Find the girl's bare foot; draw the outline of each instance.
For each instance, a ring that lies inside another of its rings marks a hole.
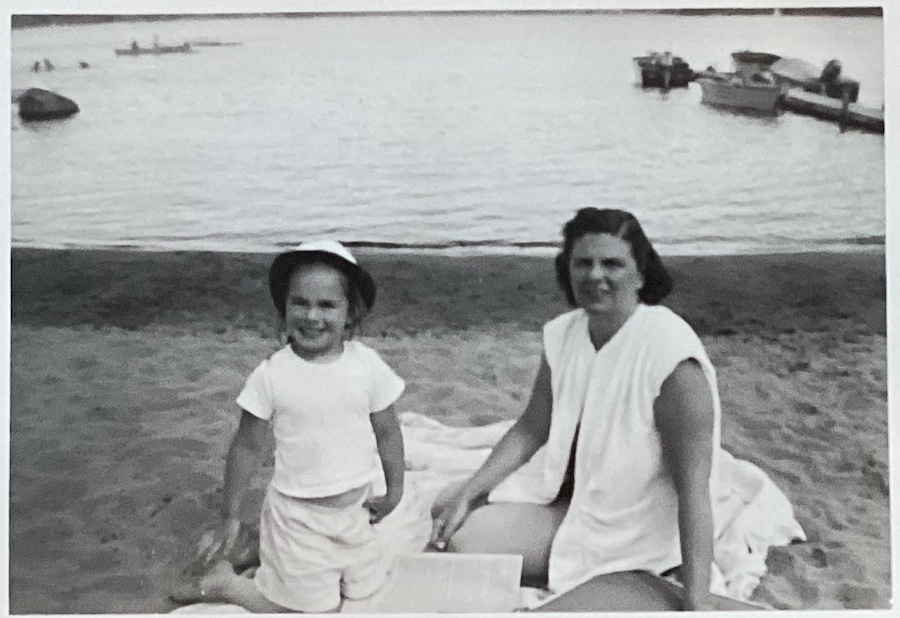
[[[201,602],[218,602],[222,600],[222,592],[227,586],[230,580],[236,575],[230,563],[226,561],[219,561],[212,566],[207,573],[199,577],[190,577],[185,581],[175,583],[169,593],[170,598],[175,602],[187,604]]]

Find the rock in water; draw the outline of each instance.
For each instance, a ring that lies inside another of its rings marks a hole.
[[[30,88],[19,96],[19,116],[24,121],[46,120],[66,118],[78,112],[79,108],[75,102],[68,98],[50,91],[38,88]]]

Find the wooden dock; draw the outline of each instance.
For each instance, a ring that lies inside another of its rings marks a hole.
[[[783,96],[780,104],[781,108],[798,113],[837,122],[843,126],[858,128],[879,133],[884,133],[884,111],[854,103],[848,103],[845,110],[842,100],[804,91],[800,88],[790,88]]]

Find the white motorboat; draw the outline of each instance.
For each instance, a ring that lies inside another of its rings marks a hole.
[[[714,106],[742,110],[774,114],[779,100],[786,88],[777,81],[769,69],[773,63],[779,59],[777,55],[759,52],[742,51],[731,54],[736,71],[732,73],[720,73],[710,69],[700,73],[697,80],[700,84],[702,93],[702,102]]]
[[[702,95],[702,102],[712,106],[774,114],[779,100],[783,93],[784,88],[774,82],[770,82],[747,80],[740,74],[713,74],[707,73],[697,80],[701,87]]]

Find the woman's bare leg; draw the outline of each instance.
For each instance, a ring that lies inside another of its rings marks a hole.
[[[545,586],[547,581],[550,547],[569,504],[559,501],[550,505],[539,505],[523,503],[494,503],[483,506],[473,511],[462,526],[450,540],[447,550],[458,553],[514,554],[523,556],[522,584],[530,586]]]
[[[645,572],[632,571],[600,575],[534,609],[538,612],[577,612],[658,611],[681,610],[683,606],[678,588],[662,579]]]

